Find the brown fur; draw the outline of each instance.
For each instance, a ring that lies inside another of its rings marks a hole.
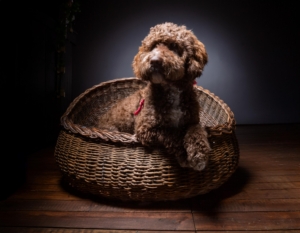
[[[164,23],[151,28],[149,33],[142,42],[138,52],[135,57],[132,64],[135,75],[139,78],[148,82],[147,86],[143,89],[124,99],[119,102],[106,113],[100,117],[99,123],[99,127],[111,130],[123,131],[134,134],[141,143],[146,146],[161,145],[165,147],[168,152],[175,155],[180,165],[184,167],[190,167],[199,171],[204,169],[208,160],[207,154],[210,150],[206,131],[199,125],[199,105],[193,85],[194,80],[201,75],[204,67],[207,62],[207,54],[204,46],[189,29],[188,31],[185,26],[181,26],[171,23]],[[144,105],[140,113],[135,117],[133,113],[139,107],[139,103],[141,99],[145,100]]]

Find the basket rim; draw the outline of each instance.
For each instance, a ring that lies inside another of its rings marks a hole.
[[[225,133],[229,134],[232,133],[235,128],[236,124],[235,117],[234,119],[234,114],[228,105],[221,99],[218,96],[211,92],[207,89],[205,89],[201,86],[196,86],[197,89],[208,95],[214,99],[219,105],[221,105],[226,112],[228,117],[226,122],[223,124],[218,125],[213,127],[206,127],[206,128],[209,132],[210,135],[222,135],[220,134]]]
[[[120,78],[102,82],[87,89],[72,101],[65,112],[62,116],[60,120],[61,125],[67,130],[73,133],[77,134],[94,139],[102,139],[106,141],[119,142],[127,144],[142,144],[137,140],[136,136],[129,133],[124,132],[112,131],[101,129],[95,127],[89,128],[85,126],[73,123],[69,118],[70,114],[79,101],[83,98],[89,93],[100,87],[105,86],[109,84],[128,81],[139,81],[142,83],[146,82],[135,77],[129,77],[127,78]],[[235,128],[235,123],[234,114],[226,103],[213,93],[206,89],[200,86],[195,86],[195,88],[211,97],[224,109],[228,116],[227,121],[223,124],[212,127],[206,126],[207,131],[209,136],[217,135],[228,134],[232,133]]]

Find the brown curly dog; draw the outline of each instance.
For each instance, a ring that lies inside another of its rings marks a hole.
[[[199,108],[200,108],[194,88],[195,79],[201,75],[204,67],[207,62],[207,54],[204,46],[196,37],[191,30],[187,30],[185,26],[181,26],[171,23],[163,23],[151,28],[149,33],[142,42],[138,52],[134,58],[132,65],[135,74],[138,78],[148,82],[147,86],[143,89],[127,97],[119,102],[103,115],[99,118],[99,127],[111,130],[121,131],[135,134],[138,140],[145,146],[156,146],[160,145],[166,148],[168,152],[175,155],[179,163],[183,167],[189,167],[200,171],[204,169],[208,160],[208,153],[210,149],[206,131],[199,125]]]

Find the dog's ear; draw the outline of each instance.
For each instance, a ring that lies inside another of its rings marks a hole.
[[[192,54],[189,58],[187,62],[187,75],[193,79],[193,80],[201,75],[203,71],[204,66],[207,64],[208,58],[208,57],[204,44],[197,39],[195,37],[195,39],[193,42],[192,51],[193,49]]]

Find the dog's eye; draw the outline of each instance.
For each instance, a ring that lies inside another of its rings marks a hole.
[[[175,52],[177,52],[178,48],[177,44],[175,43],[170,43],[168,46],[169,49]]]
[[[169,49],[176,53],[180,56],[182,55],[182,52],[179,47],[178,44],[174,43],[170,43],[168,46]]]

